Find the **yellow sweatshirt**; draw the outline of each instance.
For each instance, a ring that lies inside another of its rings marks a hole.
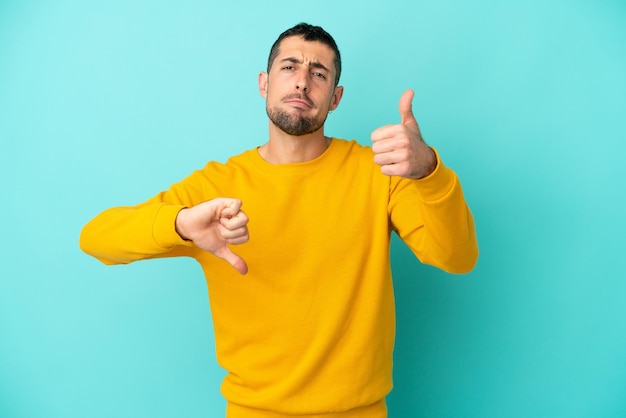
[[[277,417],[295,415],[334,417],[357,416],[347,411],[365,408],[359,417],[384,417],[384,399],[392,386],[392,353],[395,335],[395,314],[389,251],[391,231],[395,231],[422,262],[456,274],[470,271],[476,262],[478,251],[473,221],[456,175],[439,161],[436,170],[425,179],[413,180],[384,176],[373,162],[372,150],[353,141],[334,139],[326,152],[316,159],[305,163],[272,165],[264,161],[255,149],[229,159],[224,165],[213,161],[170,189],[137,206],[113,208],[103,212],[84,227],[81,236],[81,249],[109,265],[157,257],[192,256],[200,263],[206,277],[213,319],[218,362],[228,371],[221,389],[229,404],[228,417]],[[241,198],[244,212],[249,216],[249,243],[232,247],[249,265],[249,273],[242,277],[226,262],[181,239],[173,227],[179,210],[216,197]]]

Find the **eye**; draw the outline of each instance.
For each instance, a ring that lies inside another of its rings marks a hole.
[[[320,72],[314,72],[313,75],[318,78],[324,79],[324,80],[326,79],[326,75]]]
[[[289,71],[294,69],[294,67],[290,65],[286,65],[288,66],[285,66],[281,69]]]

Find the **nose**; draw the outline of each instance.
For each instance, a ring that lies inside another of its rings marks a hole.
[[[308,72],[304,71],[300,73],[300,74],[296,84],[296,88],[297,90],[305,92],[305,93],[309,91],[309,85]]]

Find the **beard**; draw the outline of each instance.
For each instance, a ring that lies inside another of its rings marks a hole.
[[[326,117],[319,117],[319,118],[303,116],[297,113],[291,114],[275,107],[273,109],[266,105],[266,112],[272,123],[287,134],[295,136],[301,136],[310,134],[320,129],[325,124]]]

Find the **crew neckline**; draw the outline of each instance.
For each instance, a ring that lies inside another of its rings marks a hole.
[[[331,137],[328,147],[317,157],[308,161],[296,163],[279,163],[275,164],[267,161],[261,157],[259,150],[260,146],[250,150],[246,153],[253,163],[259,170],[268,174],[284,175],[287,174],[305,174],[316,170],[326,165],[335,153],[333,151],[337,146],[338,141],[335,137]]]

